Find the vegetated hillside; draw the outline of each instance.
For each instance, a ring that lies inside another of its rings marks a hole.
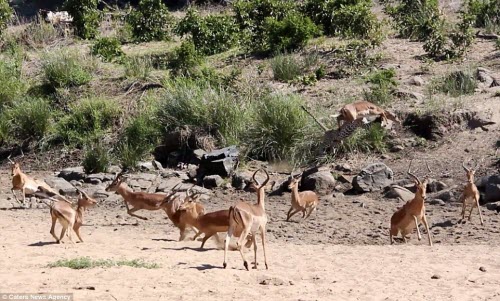
[[[478,66],[490,69],[487,75],[494,79],[500,63],[496,34],[500,25],[498,4],[475,1],[464,7],[451,3],[441,3],[441,12],[436,1],[423,1],[420,5],[409,1],[385,1],[381,4],[360,0],[341,9],[337,0],[322,1],[308,0],[303,2],[274,0],[236,1],[229,6],[207,5],[172,11],[156,0],[142,1],[132,9],[99,11],[97,1],[89,0],[89,8],[81,9],[77,1],[67,1],[67,9],[74,14],[74,29],[69,30],[38,21],[8,20],[8,26],[2,30],[0,77],[3,87],[0,93],[1,116],[0,127],[1,149],[5,157],[12,152],[18,154],[21,146],[27,155],[37,159],[32,167],[52,170],[64,165],[84,164],[87,170],[97,172],[114,162],[128,168],[149,157],[158,146],[167,144],[169,151],[183,155],[186,150],[169,139],[173,133],[198,147],[208,150],[234,144],[240,147],[245,158],[288,162],[292,165],[348,161],[358,168],[392,151],[396,152],[388,156],[397,172],[403,171],[409,158],[434,158],[435,166],[458,172],[463,158],[487,156],[486,168],[495,168],[495,150],[498,145],[499,93],[491,82],[477,75]],[[364,99],[396,113],[404,120],[403,126],[389,131],[377,126],[359,131],[344,144],[337,155],[318,159],[317,152],[322,140],[322,131],[300,107],[304,104],[330,128],[338,126],[331,116],[344,104]],[[430,136],[419,130],[418,122],[426,124],[425,115],[437,116],[431,132],[437,129],[438,135]],[[471,118],[497,123],[470,130]],[[488,35],[489,39],[474,37],[477,31]],[[169,154],[160,154],[165,164]]]

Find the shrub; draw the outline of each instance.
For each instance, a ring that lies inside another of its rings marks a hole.
[[[182,44],[173,50],[169,56],[168,63],[169,67],[175,74],[188,75],[192,74],[195,70],[194,69],[201,64],[202,59],[200,55],[197,51],[193,42],[188,40],[182,42]]]
[[[244,37],[244,45],[249,49],[255,52],[264,52],[268,51],[266,44],[266,31],[264,30],[266,19],[270,17],[280,21],[282,19],[296,8],[295,1],[285,0],[253,0],[255,1],[237,0],[233,5],[236,21]]]
[[[120,116],[120,111],[116,104],[112,102],[97,98],[89,98],[83,100],[79,103],[71,106],[71,112],[60,119],[57,125],[57,131],[60,138],[67,143],[80,145],[87,140],[95,140],[101,138],[106,131],[110,129]]]
[[[9,5],[7,0],[0,0],[0,36],[2,36],[3,32],[7,26],[7,22],[11,19],[13,11],[13,10]]]
[[[90,142],[86,147],[84,158],[82,164],[84,170],[86,174],[98,173],[102,173],[106,172],[111,163],[110,155],[108,150],[99,142]]]
[[[26,85],[22,76],[21,70],[22,62],[18,58],[14,58],[9,56],[1,57],[0,55],[0,82],[2,83],[2,87],[0,90],[0,108],[12,102],[16,98],[23,94],[26,89]]]
[[[362,68],[368,67],[373,65],[376,61],[378,57],[368,54],[371,46],[371,42],[367,41],[357,40],[353,40],[347,44],[339,46],[334,49],[334,60],[336,63],[336,69],[333,74],[338,78],[348,77],[358,72]]]
[[[299,146],[306,138],[310,133],[309,126],[310,117],[305,114],[301,107],[303,103],[302,99],[296,95],[269,94],[256,104],[254,121],[246,132],[245,143],[249,149],[249,155],[257,158],[276,161],[285,160],[293,160],[304,155]]]
[[[387,137],[385,129],[379,124],[372,124],[369,128],[365,129],[361,129],[357,131],[350,137],[345,140],[343,144],[339,145],[339,153],[348,153],[357,151],[364,152],[385,152],[387,149],[387,143],[386,139]]]
[[[26,97],[13,103],[13,106],[5,108],[1,118],[8,120],[9,126],[9,137],[17,139],[19,141],[23,141],[27,139],[42,139],[48,132],[52,123],[52,111],[49,102],[43,99]]]
[[[462,71],[457,71],[451,73],[442,79],[438,85],[438,89],[443,92],[448,94],[453,97],[457,97],[463,95],[473,94],[477,86],[477,82],[472,74]]]
[[[303,57],[298,57],[294,55],[280,54],[271,59],[271,66],[273,73],[274,79],[286,82],[292,81],[296,79],[300,76],[305,74],[311,71],[311,68],[315,67],[318,63],[318,59],[317,55],[313,53],[314,54],[308,54]],[[316,74],[314,74],[314,75],[316,79]]]
[[[309,17],[305,17],[298,13],[293,12],[284,17],[282,20],[277,20],[271,17],[265,19],[264,29],[266,33],[267,44],[268,50],[272,52],[285,51],[291,51],[304,47],[309,39],[319,34],[319,28],[313,23]]]
[[[191,79],[179,78],[166,83],[166,91],[162,98],[157,115],[159,125],[169,131],[184,126],[201,129],[210,133],[219,133],[221,140],[221,144],[229,145],[232,144],[239,144],[242,134],[248,127],[248,121],[251,117],[250,104],[234,94],[223,89],[215,88],[199,80],[197,81]]]
[[[173,23],[173,19],[162,0],[141,0],[136,10],[133,10],[128,16],[126,20],[131,27],[133,36],[137,41],[146,42],[155,40],[160,41],[170,39],[169,27]]]
[[[424,0],[420,1],[408,0],[400,0],[398,5],[387,5],[384,10],[393,18],[396,29],[402,38],[408,38],[414,40],[423,41],[431,34],[441,21],[439,13],[438,0]]]
[[[104,37],[97,40],[93,45],[91,49],[92,55],[100,57],[103,61],[110,62],[116,59],[120,59],[124,56],[124,52],[121,49],[121,44],[119,40],[115,38]]]
[[[93,72],[96,68],[95,61],[91,58],[74,51],[64,50],[60,50],[49,53],[46,53],[42,58],[42,70],[43,70],[46,83],[55,89],[56,88],[77,86],[81,86],[91,81]]]
[[[329,35],[364,39],[369,38],[374,38],[380,36],[380,30],[381,24],[371,10],[372,3],[368,0],[354,0],[350,1],[340,0],[306,0],[301,10],[318,25],[322,26],[325,33]]]
[[[100,19],[100,13],[97,7],[99,0],[66,0],[64,5],[69,14],[73,17],[73,24],[75,28],[75,34],[80,37],[84,39],[89,39],[93,38],[98,34],[98,30]]]
[[[466,2],[466,14],[473,18],[474,23],[474,27],[491,28],[494,30],[488,30],[491,32],[498,31],[498,26],[500,26],[500,2],[493,0],[471,0]]]
[[[471,28],[471,19],[464,18],[459,24],[453,25],[446,24],[445,20],[443,20],[436,26],[431,34],[427,37],[423,47],[429,56],[438,60],[445,59],[452,59],[462,57],[471,44],[474,38]]]
[[[176,31],[179,35],[183,36],[189,34],[197,50],[206,55],[210,55],[223,52],[234,46],[237,40],[238,28],[233,17],[225,15],[211,15],[204,17],[199,16],[198,12],[193,9],[189,9],[186,16],[178,25]]]
[[[23,43],[32,48],[42,48],[52,43],[62,36],[60,32],[51,24],[44,22],[39,15],[35,22],[30,23],[24,30],[22,34],[22,39]]]
[[[125,69],[125,76],[128,78],[135,78],[144,79],[148,78],[153,68],[152,63],[150,58],[146,56],[140,57],[134,56],[132,57],[128,57],[123,60],[124,65]]]
[[[394,90],[397,86],[397,82],[395,79],[396,74],[394,69],[388,69],[386,70],[382,70],[372,73],[367,79],[367,83],[371,84],[370,91],[365,91],[364,95],[365,99],[376,104],[385,104],[391,102],[393,98],[393,94]]]

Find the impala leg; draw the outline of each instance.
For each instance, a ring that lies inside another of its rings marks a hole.
[[[421,239],[421,234],[419,229],[419,225],[417,217],[413,215],[414,220],[417,232],[419,242]]]
[[[264,259],[266,270],[268,269],[267,259],[266,254],[266,248],[265,231],[265,227],[261,227],[261,236],[263,248]],[[255,239],[254,238],[254,243],[256,243]]]
[[[291,207],[287,214],[286,222],[287,221],[288,223],[290,216],[291,212],[293,211],[293,207]]]
[[[66,231],[67,227],[68,227],[67,223],[61,223],[62,225],[61,233],[60,235],[59,242],[62,242],[62,240]]]
[[[311,215],[314,210],[315,212],[317,208],[314,206],[315,207],[310,207],[310,209],[307,215],[304,219],[308,219],[310,215]]]
[[[71,223],[69,223],[67,228],[68,232],[67,231],[68,238],[73,245],[75,245],[75,243],[72,238],[72,234],[73,224]]]
[[[74,227],[73,228],[79,240],[79,241],[83,243],[83,239],[81,238],[80,231],[81,224],[79,223],[75,223]]]
[[[226,262],[227,256],[227,251],[229,247],[230,240],[233,234],[233,231],[230,227],[229,229],[226,236],[225,240],[224,253],[224,258],[223,267],[226,268],[227,266],[227,260]]]
[[[288,222],[288,219],[292,218],[291,217],[299,212],[300,212],[300,208],[299,210],[295,210],[294,213],[293,211],[287,220]]]
[[[256,235],[252,235],[252,241],[254,245],[254,264],[253,269],[257,269],[257,250]]]
[[[202,241],[202,243],[200,248],[203,249],[204,245],[208,239],[214,235],[216,233],[206,233]],[[218,238],[218,234],[217,236],[217,242],[220,243],[220,239]],[[218,247],[219,249],[219,246]]]
[[[139,218],[143,220],[147,220],[147,218],[145,217],[139,216],[133,213],[135,212],[139,210],[140,210],[140,208],[136,208],[128,209],[128,204],[127,206],[127,212],[128,214],[137,218]]]
[[[15,190],[16,189],[12,188],[11,191],[14,197],[17,202],[21,203],[18,198],[15,192]]]
[[[243,250],[243,242],[247,237],[250,232],[250,227],[245,227],[240,237],[237,242],[237,247],[240,252],[241,255],[244,262],[244,267],[245,267],[248,272],[249,270],[248,263],[244,255]]]
[[[461,214],[462,216],[462,220],[465,219],[465,215],[466,203],[466,198],[462,196],[462,210]]]
[[[479,212],[481,225],[485,224],[483,222],[483,220],[482,214],[479,203],[479,198],[476,194],[475,201],[476,199],[476,204]]]
[[[180,234],[179,241],[183,241],[185,239],[186,235],[186,228],[184,226],[180,226]]]
[[[24,187],[23,187],[21,191],[22,191],[22,195],[23,203],[22,201],[23,205],[26,205],[25,189]]]
[[[423,222],[427,232],[428,236],[429,246],[432,246],[432,243],[431,236],[427,220],[425,214],[424,214],[422,218],[422,222]]]
[[[54,215],[52,211],[52,209],[51,208],[51,213],[52,223],[50,231],[50,234],[53,236],[57,243],[61,242],[60,241],[56,235],[55,234],[55,225],[57,220],[57,216]]]

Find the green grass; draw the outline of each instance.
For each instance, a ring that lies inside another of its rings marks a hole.
[[[156,269],[161,267],[158,263],[149,263],[142,260],[137,259],[129,260],[122,260],[102,259],[94,260],[89,257],[79,257],[72,259],[65,259],[59,260],[48,265],[49,268],[65,267],[73,269],[87,269],[101,267],[106,268],[123,266],[127,266],[137,268]]]
[[[55,88],[80,86],[90,82],[97,67],[96,62],[93,57],[79,53],[78,50],[61,49],[56,51],[46,52],[42,58],[42,69],[46,83]]]
[[[315,53],[311,53],[300,57],[296,55],[290,54],[279,54],[270,60],[271,68],[273,72],[273,76],[275,80],[286,82],[290,82],[307,73],[312,70],[310,69],[317,65],[319,60],[317,55]]]
[[[355,132],[352,136],[345,140],[343,144],[339,146],[339,152],[343,153],[358,152],[366,152],[364,153],[376,152],[383,153],[387,151],[386,132],[384,128],[379,124],[374,124],[366,129],[360,129]]]
[[[126,57],[123,61],[125,69],[125,77],[129,78],[146,79],[148,78],[153,68],[151,59],[147,56],[133,56],[131,57]]]
[[[446,76],[437,82],[435,89],[436,89],[453,97],[456,97],[464,95],[469,95],[474,93],[477,86],[477,82],[472,74],[468,72],[464,71],[455,71]]]
[[[84,170],[86,174],[98,173],[102,173],[106,172],[108,168],[111,164],[110,152],[102,143],[98,142],[88,142],[85,148],[86,148],[84,158],[82,164]]]
[[[62,37],[61,32],[56,29],[52,24],[46,23],[43,19],[40,23],[40,17],[38,17],[36,21],[30,24],[26,27],[22,33],[21,38],[23,43],[29,47],[35,49],[42,48],[47,46],[54,42],[58,39]]]
[[[15,98],[19,97],[26,91],[27,85],[23,78],[21,70],[23,65],[22,59],[15,56],[9,55],[0,55],[0,81],[1,85],[0,94],[0,107],[13,102]]]

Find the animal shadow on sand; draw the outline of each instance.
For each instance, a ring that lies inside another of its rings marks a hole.
[[[172,250],[176,251],[185,250],[190,250],[200,252],[204,252],[212,250],[216,250],[216,248],[206,248],[200,249],[202,248],[185,247],[179,247],[177,248],[163,248],[161,249],[168,250]]]
[[[192,269],[198,269],[196,270],[201,271],[213,269],[225,269],[221,266],[216,266],[209,264],[201,264],[203,265],[192,267],[189,268]]]
[[[48,245],[56,244],[58,243],[54,241],[46,242],[39,241],[39,242],[34,243],[27,245],[33,247],[35,246],[36,247],[42,247]]]
[[[160,238],[154,238],[151,240],[156,241],[172,242],[176,242],[177,240],[170,239]]]

